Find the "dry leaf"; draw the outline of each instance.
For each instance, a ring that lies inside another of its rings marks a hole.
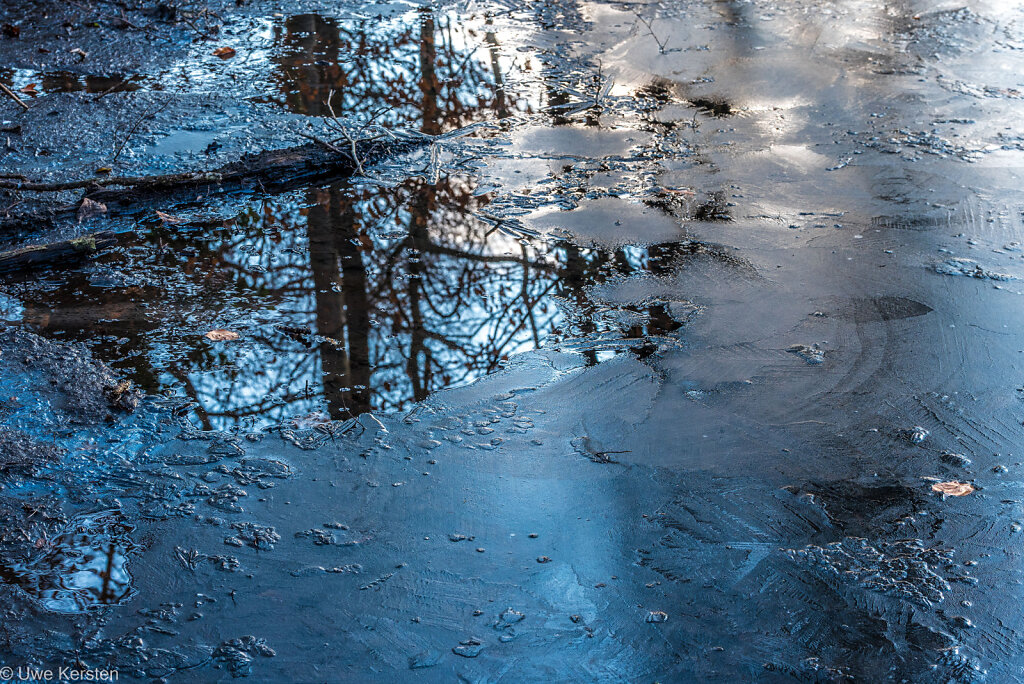
[[[4,23],[0,28],[4,36],[8,38],[18,38],[20,35],[20,26],[8,23]]]
[[[950,496],[965,496],[975,491],[974,486],[968,483],[953,481],[941,482],[933,484],[931,488],[933,491]]]
[[[230,47],[221,47],[214,50],[212,54],[219,57],[223,59],[228,59],[236,55],[236,50]]]
[[[101,215],[108,210],[105,204],[84,197],[78,209],[77,216],[78,222],[80,223],[95,216]]]
[[[231,341],[240,339],[239,333],[224,329],[216,329],[205,333],[205,336],[212,341]]]
[[[110,167],[104,167],[100,167],[96,169],[95,173],[103,175],[110,174],[114,170]]]
[[[74,48],[70,50],[70,53],[75,54],[79,56],[80,60],[84,60],[87,56],[86,52],[80,48]]]
[[[155,212],[157,216],[163,223],[168,224],[181,224],[186,220],[157,210]]]
[[[38,93],[36,89],[38,85],[35,83],[31,83],[20,89],[20,92],[33,96],[36,96]]]

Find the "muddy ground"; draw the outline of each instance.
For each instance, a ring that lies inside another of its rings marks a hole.
[[[263,150],[375,137],[396,149],[315,184],[196,189],[96,207],[81,200],[95,189],[42,193],[0,189],[0,250],[110,233],[96,251],[0,274],[0,666],[106,668],[140,681],[786,681],[1011,682],[1024,680],[1022,425],[1024,194],[1021,190],[1024,6],[998,0],[574,2],[418,2],[17,0],[0,5],[0,80],[29,105],[0,96],[0,172],[4,180],[61,181],[211,170]]]

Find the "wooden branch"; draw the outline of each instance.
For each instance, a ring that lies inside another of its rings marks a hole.
[[[85,198],[105,205],[107,218],[118,212],[133,214],[152,212],[153,208],[183,201],[190,202],[202,197],[241,191],[281,192],[319,182],[329,182],[351,175],[365,164],[414,149],[430,140],[425,138],[358,139],[350,150],[318,141],[314,143],[247,155],[215,170],[147,176],[111,176],[64,182],[34,182],[0,174],[0,188],[36,192],[55,192],[85,189]],[[0,275],[42,266],[62,265],[118,243],[117,235],[107,231],[72,240],[28,247],[0,253]],[[39,228],[77,220],[80,203],[12,216],[0,221],[1,229]]]
[[[0,273],[5,274],[45,266],[73,263],[81,260],[117,243],[114,232],[104,231],[69,240],[39,245],[33,245],[0,253]]]
[[[35,182],[0,178],[0,189],[36,192],[55,192],[89,188],[91,199],[98,189],[114,186],[132,188],[134,192],[160,191],[216,185],[256,184],[261,182],[275,184],[294,180],[309,181],[353,171],[363,163],[375,160],[389,153],[400,153],[419,145],[422,141],[383,141],[375,140],[357,141],[350,152],[318,140],[316,145],[303,145],[242,156],[240,160],[211,171],[191,172],[149,176],[118,176],[100,177],[64,182]],[[117,199],[112,195],[103,195],[104,199]]]

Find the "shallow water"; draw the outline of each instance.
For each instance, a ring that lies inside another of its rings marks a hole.
[[[529,4],[266,6],[256,2],[228,15],[216,41],[171,39],[165,58],[130,69],[104,47],[78,76],[45,81],[35,101],[75,113],[27,120],[5,162],[34,175],[108,158],[58,145],[67,122],[167,105],[147,119],[123,164],[136,172],[211,166],[260,146],[297,144],[299,131],[334,139],[371,124],[433,136],[415,151],[367,165],[355,177],[297,190],[216,195],[89,218],[80,225],[22,226],[7,242],[104,229],[117,231],[118,246],[76,266],[3,277],[0,308],[4,321],[54,340],[79,342],[147,395],[134,415],[79,424],[34,360],[57,352],[5,349],[0,389],[5,426],[66,451],[33,469],[3,468],[0,510],[37,510],[6,532],[0,574],[11,610],[0,632],[3,664],[85,663],[142,679],[293,681],[1024,681],[1019,600],[1022,515],[1020,490],[1022,221],[1020,175],[1024,7],[1017,3],[818,2],[630,4],[548,1]],[[91,72],[135,75],[86,109]],[[18,87],[65,64],[33,69],[16,61],[0,78]],[[971,482],[966,496],[942,495],[936,482]],[[214,44],[234,47],[236,58],[211,57]],[[210,341],[210,330],[232,330],[239,340]]]

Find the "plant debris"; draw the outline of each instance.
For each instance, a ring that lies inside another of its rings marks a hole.
[[[940,493],[944,496],[964,496],[976,491],[974,486],[970,483],[955,481],[950,481],[946,482],[940,482],[932,484],[931,490]]]
[[[214,329],[204,334],[209,339],[216,342],[227,341],[232,341],[240,339],[240,334],[234,331],[223,329]]]

